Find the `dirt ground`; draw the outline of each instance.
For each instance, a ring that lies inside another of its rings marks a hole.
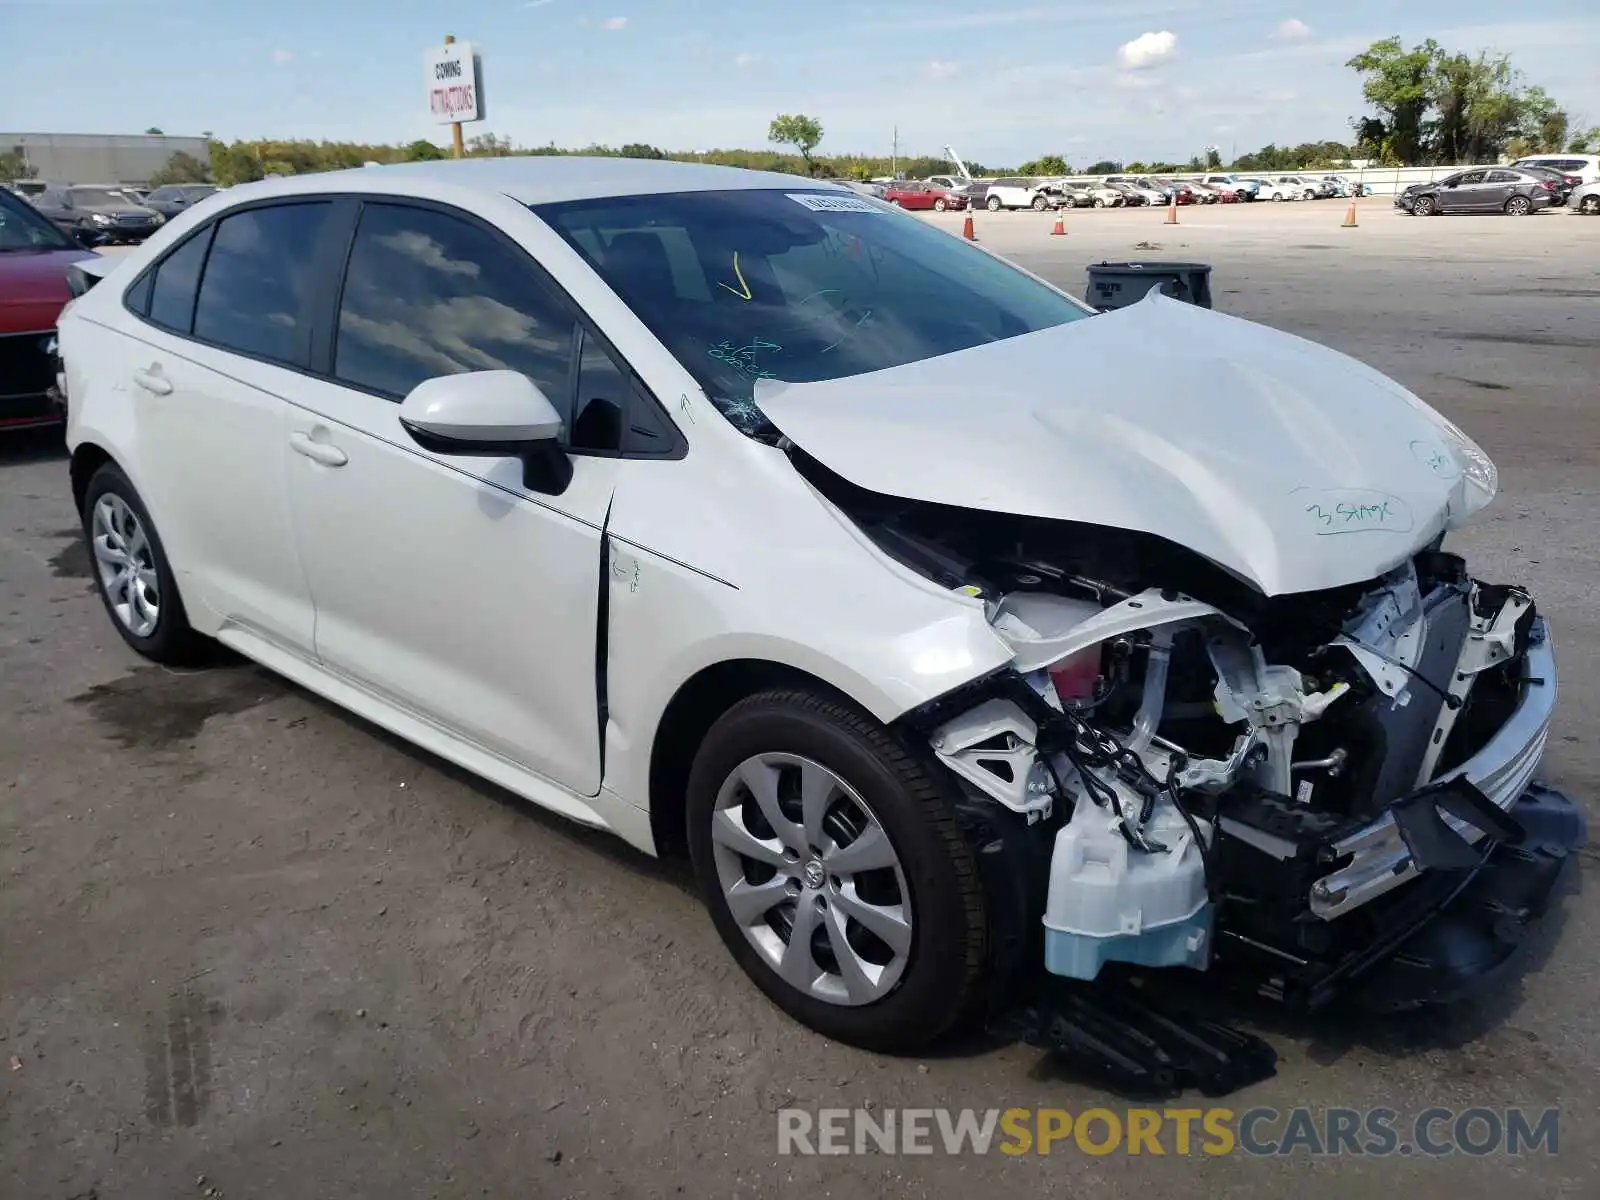
[[[659,864],[521,804],[242,662],[181,674],[142,663],[121,645],[94,596],[56,438],[11,436],[0,443],[0,1197],[31,1200],[194,1197],[765,1196],[793,1187],[812,1197],[1159,1194],[1475,1197],[1600,1195],[1597,891],[1579,870],[1521,972],[1482,1000],[1429,1018],[1266,1029],[1281,1056],[1278,1076],[1226,1101],[1227,1107],[1562,1108],[1559,1154],[1526,1157],[1092,1156],[1061,1146],[1049,1157],[779,1156],[776,1111],[782,1107],[1126,1107],[1024,1047],[971,1040],[919,1061],[875,1057],[823,1041],[781,1016],[730,963],[677,864]],[[1498,460],[1504,491],[1480,525],[1459,538],[1482,575],[1528,583],[1550,619],[1564,678],[1545,776],[1595,812],[1600,652],[1600,221],[1576,217],[1407,219],[1369,200],[1356,230],[1341,229],[1342,202],[1185,210],[1175,229],[1151,211],[1069,213],[1065,239],[1034,214],[978,215],[980,239],[1082,295],[1086,262],[1136,256],[1211,262],[1216,307],[1331,343],[1391,373],[1454,418]],[[1128,382],[1186,389],[1204,404],[1202,381],[1143,380],[1129,363]]]

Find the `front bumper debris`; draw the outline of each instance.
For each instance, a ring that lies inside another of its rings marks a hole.
[[[1529,786],[1542,758],[1555,705],[1557,682],[1555,659],[1544,618],[1536,618],[1530,632],[1520,701],[1508,720],[1476,754],[1454,769],[1441,775],[1431,787],[1462,779],[1475,787],[1499,810],[1509,810]],[[1417,877],[1419,868],[1392,810],[1373,823],[1334,842],[1330,853],[1348,863],[1317,881],[1311,889],[1310,908],[1315,916],[1329,921]],[[1442,823],[1470,844],[1479,841],[1486,831],[1455,814],[1444,813]]]

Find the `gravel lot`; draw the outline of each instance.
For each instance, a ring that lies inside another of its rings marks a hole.
[[[1578,873],[1524,971],[1482,1002],[1422,1020],[1268,1031],[1282,1057],[1278,1077],[1227,1101],[1228,1106],[1562,1107],[1560,1155],[1524,1158],[1090,1157],[1067,1146],[1050,1156],[778,1158],[775,1111],[782,1106],[1124,1107],[1022,1047],[967,1043],[923,1062],[875,1058],[821,1040],[785,1019],[732,967],[681,870],[545,816],[243,663],[182,675],[144,664],[121,645],[95,599],[56,439],[10,437],[0,447],[0,1063],[0,1196],[23,1198],[769,1195],[784,1185],[831,1197],[1118,1193],[1349,1196],[1382,1190],[1456,1199],[1600,1194],[1597,898]],[[1036,214],[978,214],[981,241],[1081,294],[1088,261],[1162,256],[1213,263],[1216,307],[1328,342],[1391,373],[1461,423],[1500,463],[1502,498],[1460,542],[1485,575],[1529,583],[1550,618],[1563,670],[1562,707],[1545,774],[1590,809],[1600,778],[1596,739],[1600,659],[1600,287],[1600,221],[1567,216],[1405,219],[1383,199],[1362,203],[1359,229],[1340,229],[1344,202],[1183,209],[1176,228],[1152,210],[1069,212],[1065,239]]]

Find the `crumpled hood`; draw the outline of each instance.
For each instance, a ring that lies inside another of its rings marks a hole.
[[[1400,385],[1353,359],[1301,338],[1153,294],[1138,304],[1043,331],[865,375],[813,383],[757,382],[755,401],[783,435],[844,479],[871,491],[941,504],[1127,529],[1164,537],[1215,562],[1269,595],[1316,590],[1371,579],[1398,565],[1438,534],[1490,501],[1497,485],[1493,465],[1470,439]]]

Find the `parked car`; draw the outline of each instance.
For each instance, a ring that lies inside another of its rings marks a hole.
[[[1559,203],[1560,185],[1553,179],[1529,170],[1506,168],[1480,168],[1456,173],[1435,182],[1412,184],[1395,198],[1395,205],[1416,216],[1426,216],[1442,213],[1502,212],[1511,215],[1527,215]]]
[[[1198,203],[1198,194],[1185,183],[1181,181],[1152,177],[1146,182],[1162,194],[1162,203],[1170,204],[1176,196],[1176,203],[1181,206]]]
[[[1540,179],[1555,183],[1557,196],[1556,204],[1565,204],[1573,191],[1583,183],[1578,175],[1570,175],[1556,169],[1537,166],[1516,168]]]
[[[169,219],[185,211],[200,201],[216,193],[220,189],[210,184],[185,184],[160,187],[145,196],[142,201],[145,205]]]
[[[1257,193],[1257,199],[1275,201],[1306,200],[1315,196],[1315,189],[1309,187],[1302,181],[1294,177],[1264,177]]]
[[[1568,205],[1576,211],[1588,215],[1600,214],[1600,182],[1590,182],[1582,185],[1573,191],[1568,200]]]
[[[1245,179],[1229,174],[1208,174],[1201,179],[1201,183],[1221,189],[1225,196],[1230,189],[1240,201],[1255,200],[1260,181]]]
[[[910,210],[930,210],[943,212],[948,209],[963,210],[967,207],[966,198],[958,193],[952,193],[918,180],[899,180],[887,187],[883,198],[890,204]]]
[[[5,186],[14,193],[30,200],[44,192],[49,185],[44,181],[33,179],[25,179],[23,180],[11,180]]]
[[[1127,206],[1130,202],[1130,197],[1128,192],[1116,186],[1092,181],[1073,185],[1087,196],[1089,205],[1096,208],[1117,207]]]
[[[1126,182],[1113,182],[1108,180],[1102,182],[1099,186],[1119,193],[1122,197],[1122,206],[1129,207],[1145,206],[1151,203],[1159,194],[1143,189],[1139,189]]]
[[[1320,190],[1318,184],[1300,175],[1282,175],[1276,177],[1275,181],[1280,187],[1288,189],[1288,199],[1311,200],[1318,198]]]
[[[142,241],[162,225],[165,219],[158,213],[132,201],[114,186],[50,186],[31,201],[36,208],[72,236],[110,243]]]
[[[1092,980],[1106,961],[1228,971],[1239,992],[1338,1009],[1415,1005],[1493,971],[1542,912],[1583,823],[1560,793],[1534,785],[1558,689],[1551,635],[1525,589],[1480,583],[1440,540],[1488,505],[1499,487],[1493,463],[1469,437],[1396,381],[1308,340],[1152,293],[1105,316],[977,246],[791,176],[662,161],[549,157],[364,167],[244,185],[103,268],[60,321],[72,487],[109,622],[130,648],[159,663],[186,661],[211,638],[473,773],[650,854],[688,854],[718,935],[752,981],[800,1023],[862,1047],[910,1052],[975,1019],[1027,969]],[[1186,387],[1129,388],[1127,365]],[[642,905],[630,919],[661,923],[670,907]]]
[[[1108,177],[1107,182],[1123,188],[1129,189],[1139,196],[1144,204],[1153,205],[1163,205],[1169,202],[1167,196],[1162,189],[1152,186],[1148,181],[1134,177],[1120,176]]]
[[[60,423],[63,415],[56,393],[55,326],[62,308],[71,298],[67,276],[69,265],[97,256],[81,247],[21,197],[0,188],[0,430]]]
[[[1052,208],[1071,208],[1091,207],[1093,199],[1088,190],[1081,185],[1064,180],[1041,180],[1037,186],[1049,197]]]
[[[1600,181],[1600,155],[1590,154],[1542,154],[1520,158],[1511,164],[1515,168],[1540,167],[1555,170],[1565,175],[1577,176],[1580,184]]]
[[[1194,195],[1197,203],[1206,204],[1213,204],[1220,203],[1223,197],[1221,190],[1195,180],[1184,180],[1184,185],[1188,187]]]
[[[970,181],[954,175],[935,175],[926,178],[924,182],[947,192],[958,192],[968,185]]]
[[[986,186],[984,204],[992,212],[1004,209],[1015,209],[1030,208],[1036,211],[1045,211],[1062,205],[1064,199],[1059,192],[1054,196],[1035,180],[1022,177],[1002,177],[992,181]]]

